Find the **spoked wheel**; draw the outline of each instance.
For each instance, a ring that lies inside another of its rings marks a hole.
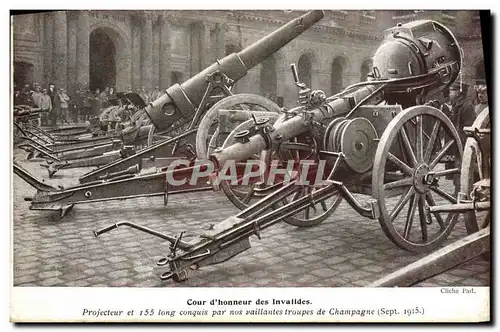
[[[251,156],[244,162],[236,165],[238,169],[250,168],[251,164],[261,167],[261,173],[252,179],[245,178],[248,174],[242,173],[236,181],[221,181],[220,186],[232,203],[240,209],[244,209],[268,195],[290,181],[299,180],[296,191],[272,208],[276,208],[297,200],[305,196],[309,196],[316,191],[323,188],[319,185],[315,185],[317,166],[316,158],[317,148],[316,143],[311,137],[305,136],[281,144],[279,150],[273,152],[266,150],[257,155]],[[304,210],[284,219],[285,222],[298,227],[308,227],[317,225],[329,217],[342,201],[340,195],[335,195],[325,200],[314,201]],[[244,130],[248,130],[254,125],[253,120],[249,120],[236,128],[228,137],[224,143],[223,148],[235,144],[235,137]],[[304,160],[311,160],[308,175],[301,175],[302,166],[298,163]],[[272,176],[271,167],[281,170]],[[285,117],[279,117],[275,124],[282,122]],[[305,180],[309,181],[310,185],[304,184]]]
[[[377,201],[380,212],[379,221],[384,233],[399,247],[417,253],[432,251],[443,243],[452,230],[458,219],[459,213],[430,213],[428,209],[431,206],[456,203],[456,186],[460,170],[460,164],[462,157],[462,145],[457,131],[450,120],[438,109],[428,106],[414,106],[402,111],[388,125],[381,138],[375,155],[372,182],[373,196]],[[442,163],[445,160],[454,160],[454,167],[446,169]]]
[[[220,133],[218,129],[219,114],[219,110],[236,110],[253,111],[272,112],[279,113],[281,110],[279,106],[270,100],[261,96],[250,94],[237,94],[222,99],[212,106],[205,114],[198,127],[196,138],[196,151],[198,159],[207,159],[212,152],[218,147],[221,147],[227,136],[223,133]]]
[[[481,182],[489,181],[491,174],[491,164],[490,160],[491,152],[490,144],[484,144],[485,154],[481,151],[478,143],[475,138],[470,137],[465,141],[464,153],[461,170],[460,192],[466,195],[465,200],[471,200],[479,194],[474,193],[474,184]],[[489,226],[491,217],[491,213],[489,209],[488,211],[470,211],[464,213],[464,221],[469,235]],[[477,117],[472,126],[473,129],[490,129],[490,124],[489,109],[485,108]],[[489,253],[482,255],[482,257],[487,260],[491,259]],[[484,140],[489,143],[490,134],[485,134]],[[491,188],[487,187],[485,190],[489,191],[484,196],[490,196]]]

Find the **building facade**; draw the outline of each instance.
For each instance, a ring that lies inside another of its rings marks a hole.
[[[172,84],[182,82],[225,55],[238,51],[268,34],[304,12],[286,11],[60,11],[12,16],[13,81],[19,86],[36,82],[46,85],[51,81],[59,87],[66,87],[71,95],[78,88],[89,86],[92,90],[113,87],[118,91],[145,89],[149,91],[157,86],[164,90]],[[364,80],[371,69],[371,57],[382,40],[382,31],[397,24],[417,19],[434,19],[446,25],[456,36],[464,52],[462,79],[473,85],[477,79],[484,79],[484,65],[479,13],[474,11],[326,11],[323,19],[262,63],[249,70],[248,74],[235,84],[235,92],[255,93],[274,97],[286,106],[294,106],[297,96],[297,89],[291,76],[290,63],[297,64],[300,79],[314,89],[322,89],[329,95],[337,92],[348,85]]]

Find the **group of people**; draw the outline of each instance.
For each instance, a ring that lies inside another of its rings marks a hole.
[[[86,122],[92,118],[99,116],[101,110],[113,105],[113,101],[117,99],[117,91],[112,87],[106,87],[101,91],[98,87],[93,93],[88,86],[84,88],[76,90],[74,94],[69,96],[65,88],[57,88],[54,83],[50,83],[45,87],[38,83],[28,84],[21,89],[18,88],[14,82],[14,92],[13,101],[14,105],[26,105],[44,110],[41,120],[41,125],[50,125],[54,126],[68,124],[71,120],[73,123]],[[148,91],[143,87],[135,92],[143,99],[146,104],[157,99],[164,93],[156,86],[154,90]],[[133,93],[130,86],[125,93]]]
[[[61,124],[68,123],[67,116],[70,98],[67,93],[66,89],[62,88],[57,89],[53,83],[49,83],[47,87],[42,87],[39,83],[35,83],[32,85],[26,85],[21,89],[17,89],[14,83],[14,92],[13,101],[14,105],[27,105],[35,108],[39,108],[45,111],[42,116],[41,121],[42,124],[56,124],[59,119],[63,123]]]

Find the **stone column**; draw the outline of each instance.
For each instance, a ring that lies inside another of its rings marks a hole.
[[[200,22],[194,22],[189,25],[190,31],[190,40],[191,38],[190,47],[190,75],[191,77],[199,73],[200,69],[200,65],[202,54],[201,45]]]
[[[52,63],[53,57],[53,13],[45,13],[44,16],[44,82],[39,82],[43,86],[47,86],[53,79],[53,67]]]
[[[131,16],[132,25],[132,29],[131,33],[132,37],[132,52],[131,56],[132,60],[131,87],[134,92],[141,87],[141,29],[140,22],[141,24],[140,18],[136,15]]]
[[[160,83],[160,89],[165,90],[171,85],[171,43],[170,41],[171,35],[170,23],[165,15],[161,15],[159,23],[160,27],[160,46],[159,61]]]
[[[141,40],[141,87],[145,87],[146,91],[150,91],[152,88],[152,55],[153,49],[152,44],[153,36],[151,15],[147,14],[142,14]]]
[[[67,54],[68,50],[67,39],[67,19],[65,11],[59,11],[54,13],[53,37],[54,39],[53,66],[56,70],[54,70],[55,82],[56,87],[62,87],[67,88],[66,84],[67,74]]]
[[[74,96],[77,87],[76,74],[76,64],[77,58],[76,54],[77,40],[77,25],[75,12],[68,12],[67,15],[68,30],[67,37],[67,41],[68,45],[67,50],[67,57],[68,61],[67,68],[67,91],[69,95]]]
[[[89,75],[90,77],[89,69],[90,53],[89,55],[90,41],[90,20],[87,11],[82,11],[78,13],[77,24],[76,47],[76,77],[77,83],[80,88],[89,87]]]
[[[201,43],[200,47],[201,51],[201,65],[202,69],[203,69],[211,65],[215,60],[212,53],[211,28],[212,24],[202,23],[201,26],[201,30],[200,34],[201,38]]]
[[[152,70],[152,83],[153,89],[155,86],[159,86],[159,62],[160,42],[159,35],[160,33],[159,28],[159,24],[157,24],[156,20],[157,16],[155,16],[155,25],[154,23],[153,28],[152,59],[152,63],[153,61]]]
[[[216,23],[216,55],[217,59],[222,59],[225,55],[225,28],[226,28],[224,24],[220,23]]]

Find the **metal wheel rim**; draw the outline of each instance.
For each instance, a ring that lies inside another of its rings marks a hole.
[[[465,193],[467,196],[472,190],[472,186],[475,181],[473,173],[475,169],[475,162],[477,162],[477,157],[480,152],[475,139],[468,137],[465,143],[462,162],[460,188],[460,192]],[[464,216],[466,227],[468,234],[472,234],[480,229],[487,227],[489,223],[489,213],[484,216],[483,220],[479,222],[475,211],[464,213]],[[485,108],[477,117],[472,126],[472,128],[484,129],[490,127],[489,109]]]
[[[386,128],[381,138],[375,154],[372,183],[373,196],[377,201],[380,212],[379,222],[384,232],[389,238],[394,243],[399,247],[412,252],[421,253],[432,251],[441,245],[451,232],[458,219],[458,215],[454,216],[445,228],[430,241],[425,243],[419,244],[408,241],[398,232],[390,219],[386,204],[385,190],[383,189],[386,164],[390,148],[403,125],[410,120],[418,116],[427,115],[433,117],[440,122],[441,128],[445,126],[455,142],[455,146],[459,143],[456,148],[461,159],[463,152],[461,142],[458,133],[455,128],[450,119],[440,111],[433,107],[420,105],[407,108],[394,117]],[[396,214],[397,216],[401,211]]]

